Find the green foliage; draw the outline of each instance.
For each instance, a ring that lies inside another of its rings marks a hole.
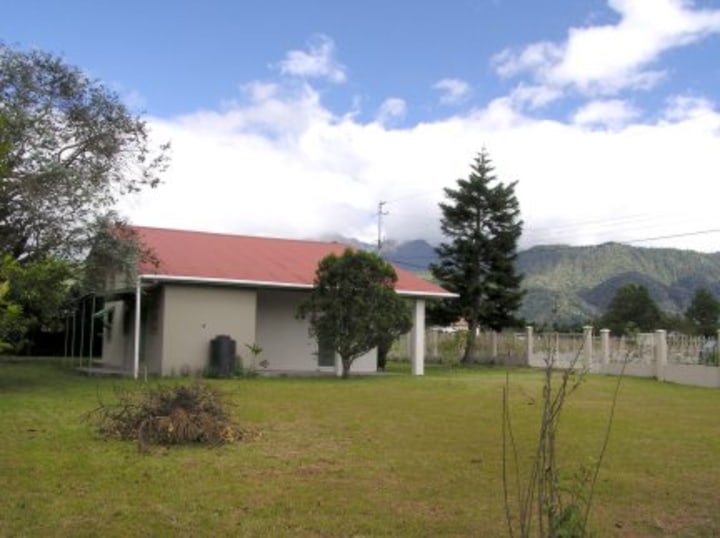
[[[720,303],[710,291],[701,287],[695,293],[691,303],[685,313],[686,317],[691,324],[695,333],[701,335],[708,337],[713,336],[717,333],[718,327],[718,320],[720,316]]]
[[[5,173],[8,168],[7,162],[10,149],[10,142],[7,130],[7,123],[0,110],[0,177],[4,177]]]
[[[148,264],[156,266],[160,263],[154,252],[143,244],[136,231],[127,225],[125,221],[113,211],[107,214],[98,218],[91,228],[91,234],[89,242],[89,252],[83,263],[83,271],[82,288],[87,292],[99,292],[114,287],[109,281],[119,278],[124,279],[128,285],[134,281],[137,275],[138,264]]]
[[[466,341],[467,336],[465,331],[456,331],[450,334],[443,335],[443,337],[438,339],[438,352],[441,358],[442,363],[445,364],[455,366],[460,362]]]
[[[412,320],[409,306],[408,308],[401,308],[398,304],[398,308],[392,308],[386,313],[387,317],[387,330],[380,332],[377,336],[377,356],[378,370],[382,371],[385,369],[387,358],[392,346],[399,336],[408,332],[412,329]]]
[[[604,327],[619,335],[638,330],[642,332],[648,332],[658,329],[663,317],[659,308],[649,295],[646,287],[633,283],[629,283],[619,288],[610,303],[607,311],[601,321]]]
[[[70,300],[70,293],[76,271],[73,264],[51,257],[21,263],[6,255],[0,262],[0,280],[3,291],[3,297],[0,301],[0,339],[3,343],[2,351],[20,352],[26,344],[28,332],[42,328],[49,330],[59,330],[59,316],[65,311]]]
[[[341,356],[343,368],[343,377],[348,377],[353,360],[380,345],[391,345],[392,341],[411,327],[411,315],[407,303],[393,291],[398,278],[392,266],[375,254],[358,250],[347,249],[341,256],[330,254],[321,260],[316,272],[314,288],[308,300],[299,307],[298,317],[310,319],[310,335],[325,343]]]
[[[26,330],[22,316],[22,308],[18,305],[12,302],[7,297],[10,289],[9,282],[3,275],[0,279],[0,354],[15,348],[15,343],[25,334]]]
[[[37,51],[20,51],[0,43],[0,114],[2,121],[0,128],[0,208],[0,253],[9,255],[18,260],[39,259],[50,255],[76,258],[86,253],[91,233],[90,225],[114,206],[120,195],[157,184],[167,161],[167,146],[151,151],[146,122],[131,114],[116,94],[99,82],[91,79],[79,69],[48,53]]]
[[[515,266],[517,244],[522,228],[518,201],[515,195],[516,182],[505,184],[498,182],[488,153],[484,149],[475,159],[468,179],[458,179],[456,189],[445,188],[446,202],[439,204],[442,212],[441,229],[448,242],[441,243],[437,249],[439,263],[430,267],[433,275],[447,290],[460,294],[458,299],[447,301],[439,309],[445,318],[452,313],[456,319],[463,317],[468,321],[469,334],[474,335],[477,327],[482,326],[498,331],[515,323],[514,314],[520,306],[523,295],[521,288],[522,276],[516,273]],[[474,339],[469,337],[462,362],[470,362],[473,353]]]

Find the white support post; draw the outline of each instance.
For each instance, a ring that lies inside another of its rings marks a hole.
[[[411,332],[411,356],[412,374],[418,376],[424,375],[425,336],[425,299],[416,299],[414,306],[413,319],[413,328]]]
[[[141,279],[138,277],[136,285],[135,302],[135,313],[134,336],[134,350],[133,373],[133,378],[138,380],[139,370],[140,346],[141,322]]]
[[[340,355],[336,352],[334,356],[334,371],[336,376],[338,377],[342,377],[343,368],[342,363],[342,361]]]
[[[92,370],[93,364],[93,358],[95,327],[96,296],[93,293],[91,311],[90,324],[89,349],[89,354],[88,367]]]

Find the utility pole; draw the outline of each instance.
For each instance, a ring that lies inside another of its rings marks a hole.
[[[385,201],[381,201],[378,203],[377,218],[378,231],[377,242],[377,249],[378,255],[381,251],[382,245],[382,218],[384,215],[388,215],[388,212],[383,210],[383,207],[388,203]]]

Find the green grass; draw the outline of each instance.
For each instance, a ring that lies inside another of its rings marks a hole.
[[[50,363],[0,364],[0,536],[506,536],[501,483],[501,394],[506,371],[492,368],[451,370],[428,366],[425,378],[402,375],[344,380],[332,378],[261,378],[208,381],[228,394],[238,421],[263,433],[257,441],[218,448],[180,447],[140,455],[134,443],[101,440],[81,418],[101,400],[110,400],[115,386],[140,382],[84,378]],[[661,384],[651,380],[624,379],[605,465],[601,472],[590,526],[597,536],[718,536],[720,527],[720,391]],[[592,375],[572,397],[560,425],[560,462],[567,475],[598,453],[616,379]],[[529,370],[510,370],[511,404],[516,435],[524,454],[529,454],[537,426],[541,376]],[[392,364],[391,370],[404,373],[408,366]]]

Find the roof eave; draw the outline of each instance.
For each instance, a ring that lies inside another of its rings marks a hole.
[[[282,289],[307,290],[313,289],[313,284],[256,280],[240,279],[230,279],[207,277],[198,277],[156,274],[140,274],[138,280],[172,283],[221,285],[243,287],[252,287]],[[405,297],[425,298],[430,299],[457,298],[459,295],[448,292],[436,292],[417,290],[395,289],[398,294]]]
[[[140,280],[170,283],[199,284],[221,285],[243,287],[252,287],[275,288],[305,290],[314,288],[312,284],[297,283],[240,279],[232,279],[208,277],[198,277],[156,274],[142,274],[137,278]]]

